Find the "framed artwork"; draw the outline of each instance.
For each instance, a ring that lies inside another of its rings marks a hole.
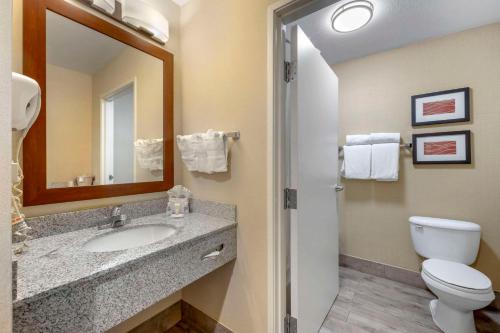
[[[421,134],[414,134],[412,139],[413,145],[413,164],[471,164],[471,135],[470,131],[454,131],[452,132],[431,133]]]
[[[465,122],[470,120],[470,88],[461,88],[459,89],[449,90],[417,95],[411,97],[412,107],[412,125],[416,126],[460,122]]]

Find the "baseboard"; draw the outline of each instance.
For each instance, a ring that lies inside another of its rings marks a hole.
[[[178,328],[181,327],[183,328],[182,332],[193,330],[199,333],[233,333],[233,332],[195,307],[184,301],[180,300],[166,309],[127,332],[130,333],[154,333],[179,332]]]
[[[359,271],[377,276],[398,282],[403,283],[420,288],[426,289],[426,286],[419,273],[398,267],[380,263],[352,256],[340,254],[339,262],[340,266],[351,268]]]
[[[188,303],[184,301],[181,301],[182,315],[182,322],[186,324],[190,327],[199,331],[202,333],[233,333],[232,331],[224,326],[201,311]]]
[[[490,307],[496,310],[496,311],[500,311],[500,292],[495,291],[495,297],[494,301],[490,304]]]

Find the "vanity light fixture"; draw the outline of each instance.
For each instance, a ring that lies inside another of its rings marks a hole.
[[[145,31],[150,34],[153,39],[159,42],[166,43],[169,38],[169,24],[166,18],[162,14],[145,2],[141,0],[122,0],[122,21],[138,29]]]
[[[115,10],[115,0],[91,0],[91,5],[94,7],[96,7],[104,11],[109,14],[113,14]]]
[[[337,8],[334,12],[331,19],[332,21],[332,28],[336,31],[341,33],[345,33],[354,31],[359,29],[365,26],[372,19],[374,8],[373,4],[371,2],[364,0],[356,0],[344,4]]]

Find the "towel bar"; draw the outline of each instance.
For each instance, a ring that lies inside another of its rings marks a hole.
[[[404,144],[400,144],[400,148],[403,149],[407,149],[411,150],[413,148],[413,144],[411,143],[402,143]],[[343,147],[339,147],[338,149],[340,153],[341,152],[343,151]]]
[[[233,131],[231,132],[225,132],[224,135],[229,138],[232,138],[234,140],[239,140],[240,138],[240,131]]]

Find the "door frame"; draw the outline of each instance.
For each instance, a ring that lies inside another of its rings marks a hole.
[[[100,118],[101,121],[100,126],[100,162],[99,183],[105,185],[113,184],[115,182],[110,182],[109,175],[109,169],[112,169],[114,163],[109,163],[109,149],[111,145],[111,151],[113,144],[108,140],[110,136],[109,130],[112,124],[109,123],[109,120],[114,119],[114,111],[113,109],[112,116],[110,116],[110,102],[106,99],[101,99]]]
[[[286,186],[285,151],[285,99],[284,66],[285,57],[282,47],[285,41],[281,32],[283,26],[323,8],[331,5],[342,0],[279,0],[268,7],[267,20],[267,167],[267,246],[268,318],[268,333],[284,333],[284,322],[287,312],[286,286],[287,282],[287,257],[289,253],[289,240],[287,220],[288,214],[284,207],[284,190]]]
[[[138,118],[137,95],[138,90],[137,77],[134,77],[127,79],[121,83],[100,95],[99,97],[100,101],[100,118],[99,145],[100,149],[99,158],[99,183],[103,185],[111,185],[106,181],[105,183],[105,157],[105,147],[106,143],[105,132],[106,124],[105,120],[106,116],[104,115],[107,102],[109,98],[118,93],[129,86],[133,86],[133,112],[134,130],[133,128],[134,143],[137,139],[137,122]],[[133,183],[136,183],[136,164],[137,159],[135,146],[133,152]]]

